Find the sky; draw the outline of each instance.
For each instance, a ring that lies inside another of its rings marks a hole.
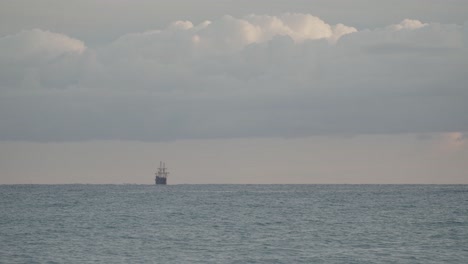
[[[419,183],[432,184],[468,184],[468,2],[461,0],[352,1],[206,0],[191,1],[69,0],[0,0],[0,184],[134,183],[151,184],[160,160],[165,161],[171,172],[169,184],[237,183],[242,184],[312,184],[316,183],[351,184]]]

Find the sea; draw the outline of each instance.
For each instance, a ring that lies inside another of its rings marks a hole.
[[[0,263],[468,263],[468,185],[169,185],[165,186],[147,185],[0,185]]]

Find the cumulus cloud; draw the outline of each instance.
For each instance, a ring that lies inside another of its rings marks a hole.
[[[160,52],[167,53],[169,49],[180,51],[182,47],[185,49],[193,49],[204,54],[224,54],[227,52],[237,52],[245,48],[247,45],[264,43],[270,41],[274,38],[280,36],[286,36],[292,39],[296,43],[301,43],[307,40],[313,40],[324,39],[334,44],[341,36],[358,31],[355,28],[346,26],[342,24],[334,25],[329,25],[317,17],[307,14],[293,14],[287,13],[280,16],[254,15],[250,15],[243,18],[237,18],[227,15],[215,21],[205,21],[195,26],[191,21],[178,21],[174,22],[166,29],[126,35],[118,39],[112,46],[133,45],[146,45],[154,53]],[[135,47],[124,46],[126,49]],[[144,52],[148,51],[144,48]]]
[[[175,21],[165,28],[127,34],[106,45],[92,49],[85,46],[83,42],[63,35],[42,30],[23,31],[17,34],[0,38],[0,123],[0,139],[45,140],[121,139],[152,140],[169,140],[187,138],[302,136],[318,134],[395,133],[417,133],[455,131],[468,131],[467,104],[468,50],[466,40],[466,25],[450,25],[406,19],[401,22],[381,28],[358,30],[354,27],[341,24],[331,25],[312,15],[286,13],[278,16],[250,15],[240,18],[229,16],[196,24],[190,21]]]
[[[82,41],[67,36],[62,34],[37,29],[33,29],[0,38],[0,76],[1,80],[0,85],[3,89],[8,88],[21,88],[30,89],[44,86],[51,87],[62,87],[74,82],[80,77],[78,72],[79,68],[82,63],[81,59],[86,51],[86,47]]]
[[[421,28],[428,25],[427,23],[422,23],[421,21],[409,19],[404,19],[403,21],[398,24],[390,25],[388,28],[388,29],[396,31],[403,30],[412,30]]]
[[[341,36],[358,31],[354,28],[340,24],[333,26],[326,23],[319,18],[308,14],[295,14],[287,13],[280,16],[255,15],[251,15],[241,19],[228,16],[223,17],[219,22],[213,23],[211,27],[207,27],[205,32],[200,33],[207,36],[209,40],[216,41],[220,41],[225,45],[233,42],[237,44],[237,48],[241,48],[246,45],[254,43],[260,43],[269,41],[276,36],[287,36],[293,39],[297,43],[301,43],[307,40],[325,39],[333,43],[337,41]]]
[[[66,53],[75,53],[82,54],[86,48],[82,41],[68,37],[68,36],[38,29],[19,32],[18,34],[2,37],[0,44],[2,59],[27,60],[38,60],[42,63],[42,60],[52,59]]]

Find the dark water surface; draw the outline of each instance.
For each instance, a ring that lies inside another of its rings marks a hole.
[[[0,189],[0,263],[86,263],[93,262],[116,263],[468,263],[468,185],[179,185],[169,186],[131,185],[2,185]]]

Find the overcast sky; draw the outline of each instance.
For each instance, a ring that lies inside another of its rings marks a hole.
[[[468,183],[468,138],[468,2],[463,0],[349,1],[290,1],[198,0],[147,1],[111,0],[92,1],[35,0],[0,0],[0,183],[152,183],[152,171],[161,158],[180,172],[173,174],[173,183]],[[233,164],[249,164],[240,170]]]

